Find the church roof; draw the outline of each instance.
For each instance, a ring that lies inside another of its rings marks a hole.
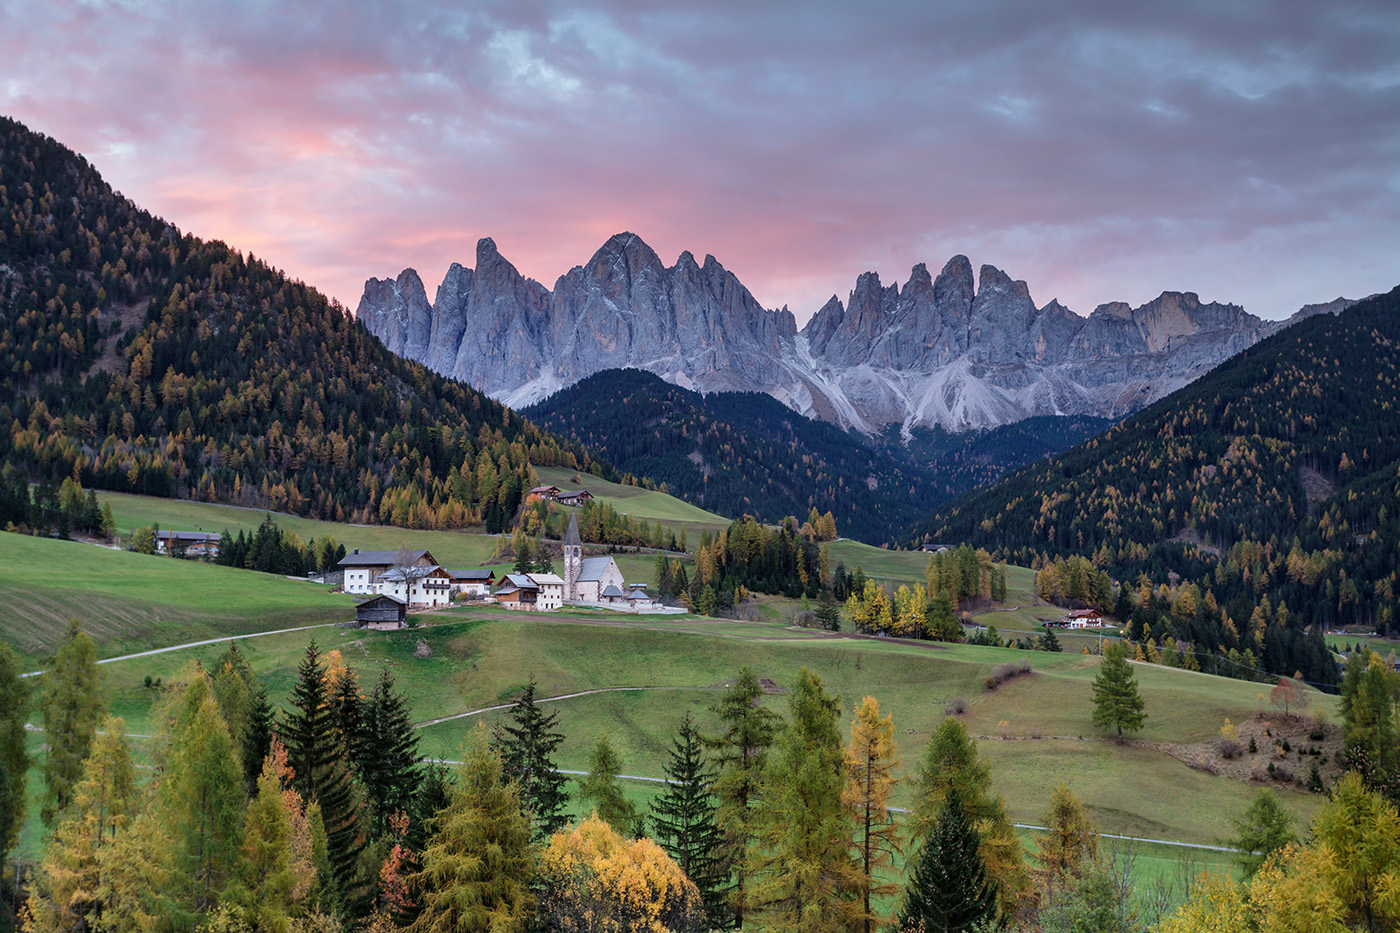
[[[563,544],[565,546],[581,546],[581,539],[578,531],[576,514],[571,514],[569,525]]]
[[[622,598],[624,594],[619,587],[614,584],[610,584],[602,590],[600,596],[606,598]]]
[[[583,558],[580,563],[578,581],[597,581],[601,580],[603,573],[608,569],[609,565],[615,565],[615,560],[609,556]]]

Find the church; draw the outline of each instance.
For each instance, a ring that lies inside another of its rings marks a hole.
[[[625,580],[614,558],[610,556],[604,556],[584,558],[582,544],[577,525],[577,514],[571,514],[568,530],[563,543],[564,581],[564,600],[569,601],[579,601],[601,603],[623,602],[626,598]]]

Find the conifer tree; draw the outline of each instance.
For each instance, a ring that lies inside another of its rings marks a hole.
[[[748,900],[766,927],[797,933],[821,933],[845,929],[847,899],[853,890],[852,827],[842,803],[844,756],[838,725],[840,702],[825,691],[818,676],[803,668],[789,696],[789,722],[776,739],[762,775],[754,821],[757,832],[748,862],[754,882]]]
[[[1064,784],[1059,784],[1052,795],[1050,809],[1043,819],[1047,831],[1037,837],[1038,850],[1036,857],[1047,880],[1054,881],[1078,871],[1081,865],[1092,862],[1097,856],[1097,831],[1095,825],[1077,796]]]
[[[46,825],[51,825],[72,799],[73,787],[81,777],[83,761],[87,758],[101,713],[101,706],[96,646],[88,636],[79,630],[77,621],[73,620],[57,653],[53,668],[44,675],[42,707],[47,748],[44,771],[46,793],[41,812]]]
[[[318,648],[313,640],[308,647],[298,668],[298,679],[291,693],[292,709],[285,711],[279,732],[287,751],[287,761],[293,773],[293,786],[307,803],[318,805],[325,831],[333,884],[345,908],[352,912],[364,906],[368,892],[357,862],[366,842],[361,825],[361,799],[352,784],[350,768],[335,717],[331,689]]]
[[[858,910],[854,916],[865,933],[888,922],[889,917],[872,911],[872,898],[892,895],[896,889],[894,883],[877,880],[877,873],[889,871],[900,851],[897,827],[890,814],[889,802],[896,783],[893,773],[898,764],[892,715],[882,717],[875,697],[866,696],[858,708],[851,726],[851,740],[845,751],[845,782],[842,799],[855,825],[855,844],[858,869],[855,879]]]
[[[370,837],[378,840],[387,832],[389,816],[397,812],[412,813],[424,776],[418,746],[418,734],[413,725],[405,696],[396,690],[392,674],[385,667],[372,693],[362,704],[359,740],[356,745],[357,769],[367,797],[374,805]]]
[[[904,904],[900,917],[900,929],[916,929],[929,933],[967,933],[995,918],[997,906],[996,883],[988,875],[980,853],[981,838],[967,815],[967,805],[955,786],[947,793],[938,816],[920,850],[914,872],[907,885]]]
[[[677,731],[668,761],[664,768],[668,783],[651,804],[651,820],[655,838],[698,889],[707,920],[715,929],[731,917],[727,895],[727,873],[723,867],[722,838],[716,820],[717,803],[711,792],[714,776],[704,759],[702,738],[692,716],[687,712]]]
[[[242,738],[240,750],[247,790],[250,795],[256,793],[257,780],[260,775],[263,762],[271,752],[274,732],[274,713],[264,688],[259,684],[250,699],[247,722]]]
[[[242,837],[242,858],[235,878],[228,891],[228,900],[242,908],[246,920],[254,929],[274,933],[289,933],[291,926],[291,907],[297,880],[293,867],[293,836],[292,821],[275,762],[268,758],[259,777],[256,796],[248,806]]]
[[[25,783],[29,767],[25,727],[29,701],[29,691],[21,675],[19,659],[8,643],[0,642],[0,785],[4,789],[0,799],[0,862],[14,845],[25,817],[26,804]]]
[[[411,877],[412,887],[422,894],[422,911],[410,928],[411,933],[436,933],[449,930],[512,933],[523,930],[534,902],[530,887],[535,869],[535,855],[531,840],[531,823],[522,810],[516,783],[504,781],[502,759],[490,744],[483,726],[473,730],[451,788],[448,806],[434,818],[430,839],[420,858],[422,869]]]
[[[1138,691],[1136,679],[1126,658],[1126,647],[1120,642],[1114,642],[1105,649],[1099,671],[1093,682],[1094,707],[1092,721],[1097,728],[1116,727],[1120,739],[1124,729],[1139,731],[1145,723],[1146,715],[1143,701]]]
[[[544,840],[564,826],[568,820],[564,810],[569,796],[564,788],[566,777],[559,772],[552,757],[563,739],[563,734],[555,731],[558,713],[544,715],[535,702],[536,681],[532,676],[522,696],[510,711],[512,725],[504,725],[497,742],[505,770],[518,785],[522,803],[531,819],[537,840]]]
[[[980,756],[963,723],[954,717],[947,717],[936,731],[926,750],[914,789],[911,840],[926,839],[938,819],[948,795],[956,791],[981,840],[981,858],[996,885],[1001,909],[1009,915],[1015,909],[1017,898],[1028,886],[1023,849],[1000,796],[992,792],[990,769]]]
[[[28,929],[39,933],[93,928],[104,907],[99,892],[104,854],[135,813],[139,798],[123,719],[107,717],[84,765],[83,776],[74,788],[72,802],[59,819],[30,893]]]
[[[626,797],[618,780],[621,764],[605,733],[601,733],[590,754],[589,771],[580,783],[579,796],[581,800],[591,805],[596,815],[624,837],[638,835],[638,814],[634,806]]]
[[[1261,787],[1242,818],[1230,821],[1237,834],[1228,844],[1238,852],[1237,859],[1246,879],[1252,878],[1273,853],[1298,840],[1293,828],[1293,818],[1270,789]]]
[[[157,811],[173,839],[168,853],[173,914],[182,923],[192,923],[198,915],[206,914],[215,906],[238,863],[244,799],[242,776],[234,748],[206,674],[196,667],[177,699],[169,750],[157,795]]]
[[[753,838],[752,807],[757,797],[759,778],[768,752],[781,721],[778,714],[760,705],[763,690],[753,672],[745,666],[716,708],[723,732],[705,742],[714,752],[714,761],[718,770],[713,790],[718,801],[716,821],[723,838],[724,870],[735,878],[730,898],[733,909],[733,926],[742,927],[745,911],[749,849]]]

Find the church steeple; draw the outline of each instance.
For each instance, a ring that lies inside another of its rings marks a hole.
[[[570,600],[578,600],[578,582],[581,572],[582,544],[577,525],[577,513],[571,513],[569,525],[562,547],[563,553],[565,586],[564,598]]]

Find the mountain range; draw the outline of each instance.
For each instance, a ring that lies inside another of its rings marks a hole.
[[[1349,306],[1347,299],[1302,308],[1289,322],[1266,322],[1233,304],[1204,303],[1192,292],[1165,292],[1147,304],[1107,303],[1083,318],[1054,300],[1037,307],[1026,284],[987,264],[975,275],[967,256],[953,256],[934,277],[923,263],[914,266],[905,285],[884,285],[874,271],[861,274],[845,302],[834,296],[799,330],[789,309],[768,310],[711,255],[700,264],[686,251],[669,268],[639,236],[623,232],[610,238],[588,262],[559,277],[552,290],[520,274],[488,237],[478,242],[475,268],[453,263],[430,303],[418,272],[407,268],[394,279],[369,279],[355,316],[393,352],[459,379],[514,407],[524,407],[605,369],[645,369],[676,385],[706,393],[723,391],[764,392],[803,414],[872,435],[896,425],[907,439],[915,428],[934,427],[953,432],[991,428],[1038,415],[1087,415],[1116,419],[1150,404],[1296,319]]]

